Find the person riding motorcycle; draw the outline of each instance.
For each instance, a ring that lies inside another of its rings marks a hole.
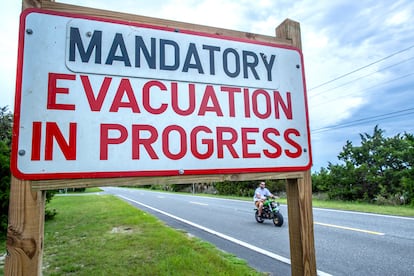
[[[260,218],[262,211],[263,207],[263,203],[266,199],[266,197],[276,198],[275,197],[265,186],[265,182],[263,180],[261,183],[260,181],[259,187],[256,188],[254,196],[254,203],[255,205],[258,209],[258,214]]]

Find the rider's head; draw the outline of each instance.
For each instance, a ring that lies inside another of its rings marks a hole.
[[[263,181],[259,183],[261,184],[259,185],[261,189],[264,189],[265,187],[265,182]]]

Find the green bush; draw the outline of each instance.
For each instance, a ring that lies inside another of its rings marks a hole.
[[[376,126],[372,135],[366,133],[360,134],[361,140],[361,144],[357,147],[348,140],[338,156],[340,163],[336,164],[329,163],[328,167],[312,175],[312,186],[314,191],[319,192],[326,192],[330,199],[372,202],[383,205],[394,205],[409,204],[414,205],[414,135],[408,133],[398,134],[393,137],[384,137],[384,131]]]
[[[12,134],[13,118],[13,114],[9,111],[7,106],[0,108],[0,212],[0,240],[5,239],[7,235],[8,219],[9,206],[10,190],[11,174],[10,167],[11,145]],[[56,214],[56,210],[50,210],[46,208],[45,213],[45,218],[48,219],[53,218]],[[50,202],[55,192],[53,191],[48,191],[46,195],[46,203]]]
[[[0,208],[1,212],[0,223],[0,233],[1,237],[0,239],[5,238],[7,233],[8,219],[9,200],[10,184],[10,149],[4,141],[0,141]]]

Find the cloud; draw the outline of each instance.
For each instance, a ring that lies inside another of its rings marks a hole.
[[[9,106],[10,110],[13,110],[15,84],[14,80],[16,75],[17,53],[18,28],[19,24],[19,16],[21,8],[21,5],[17,5],[11,1],[6,1],[1,8],[7,11],[7,12],[1,14],[0,19],[0,32],[2,39],[2,46],[0,50],[0,57],[1,61],[0,64],[0,107]]]

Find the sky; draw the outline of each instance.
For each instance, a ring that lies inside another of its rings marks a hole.
[[[335,164],[339,162],[337,157],[348,140],[356,146],[360,144],[360,134],[367,133],[371,135],[376,124],[385,132],[385,136],[391,137],[403,132],[414,133],[414,19],[414,0],[387,1],[369,0],[360,1],[338,0],[301,0],[297,1],[277,0],[166,0],[139,1],[127,0],[121,2],[109,0],[92,1],[84,0],[56,0],[59,2],[173,20],[271,36],[275,36],[275,28],[287,18],[300,22],[302,41],[302,51],[304,58],[313,164],[312,171],[317,171],[331,163]],[[19,21],[21,1],[4,1],[0,13],[0,32],[1,38],[0,59],[0,107],[9,106],[10,111],[14,110],[15,79],[16,73]]]

